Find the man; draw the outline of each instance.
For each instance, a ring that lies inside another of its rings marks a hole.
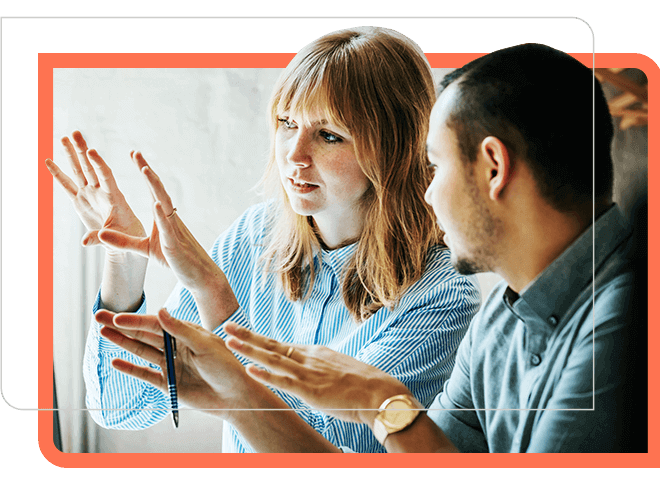
[[[633,277],[631,266],[632,237],[619,208],[612,203],[611,119],[603,93],[591,70],[566,54],[542,45],[529,44],[503,49],[478,59],[445,77],[431,119],[427,150],[436,175],[425,196],[433,207],[453,255],[452,263],[463,274],[493,270],[504,279],[487,298],[460,346],[454,371],[427,414],[404,386],[382,372],[326,349],[271,343],[235,325],[227,325],[228,347],[270,369],[248,367],[248,374],[261,381],[297,395],[312,405],[340,418],[369,424],[388,451],[447,452],[592,452],[639,451],[646,445],[635,441],[635,400],[630,399],[634,329],[629,328]]]

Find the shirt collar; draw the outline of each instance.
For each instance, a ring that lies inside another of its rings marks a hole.
[[[552,329],[560,323],[579,295],[592,281],[593,275],[625,239],[631,234],[631,230],[618,206],[614,205],[601,216],[523,290],[519,296],[508,288],[502,298],[506,306],[524,321],[541,321]]]
[[[358,243],[358,241],[349,245],[335,249],[330,250],[324,249],[321,250],[322,261],[328,265],[335,275],[338,282],[342,284],[346,269],[346,265],[356,250]]]
[[[319,269],[319,258],[321,259],[322,263],[328,266],[335,276],[338,282],[341,284],[346,273],[346,265],[357,249],[358,241],[349,245],[335,249],[320,249],[320,253],[315,253],[313,259],[316,268]],[[309,270],[310,261],[306,258],[303,267],[303,271]]]

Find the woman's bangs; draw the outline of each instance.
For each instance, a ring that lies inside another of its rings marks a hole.
[[[311,70],[298,71],[296,76],[292,75],[283,86],[277,108],[278,115],[295,114],[308,124],[311,122],[310,115],[315,114],[320,114],[326,119],[350,131],[350,127],[345,122],[346,109],[338,101],[339,90],[330,83],[331,78],[328,74],[327,67],[318,67]]]

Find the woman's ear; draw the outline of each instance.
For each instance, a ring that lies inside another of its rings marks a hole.
[[[480,150],[483,168],[488,186],[488,190],[489,198],[494,201],[499,200],[505,189],[511,180],[513,173],[513,167],[509,150],[498,137],[488,136],[482,141]]]

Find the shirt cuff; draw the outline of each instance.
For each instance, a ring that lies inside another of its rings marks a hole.
[[[229,322],[233,322],[238,324],[238,325],[253,331],[252,325],[247,317],[240,307],[212,332],[224,340],[226,338],[226,334],[224,331],[224,326]]]
[[[100,350],[105,351],[123,352],[125,350],[114,343],[108,340],[100,334],[100,330],[101,326],[96,321],[94,317],[98,310],[102,309],[101,294],[100,287],[92,307],[92,326],[90,334],[96,335],[98,338],[98,345]],[[146,296],[143,291],[141,298],[140,307],[133,313],[138,314],[146,314]]]

